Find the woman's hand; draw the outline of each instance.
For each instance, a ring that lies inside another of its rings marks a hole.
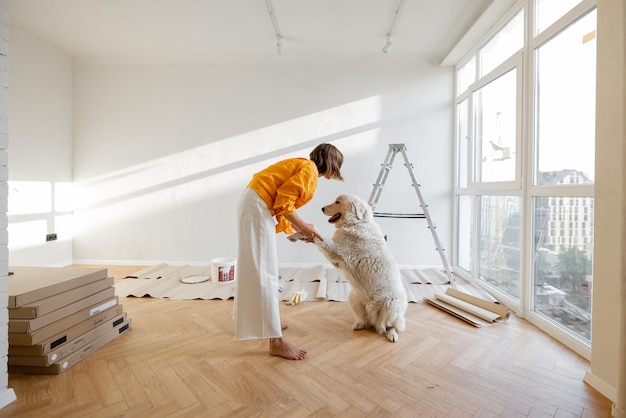
[[[323,241],[323,238],[315,228],[313,224],[307,224],[300,218],[298,214],[294,212],[293,214],[288,215],[284,215],[291,224],[296,231],[301,232],[306,236],[308,242],[313,242],[316,237]]]
[[[315,228],[313,224],[303,224],[300,228],[300,232],[302,232],[307,238],[307,242],[313,242],[316,237],[323,241],[323,238]]]

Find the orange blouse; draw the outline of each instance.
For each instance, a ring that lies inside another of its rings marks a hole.
[[[317,167],[313,161],[303,158],[294,158],[281,161],[270,166],[254,175],[248,186],[256,191],[257,193],[272,211],[277,220],[276,233],[283,232],[290,234],[294,233],[291,224],[283,215],[290,215],[307,203],[313,198],[316,188],[319,175]]]

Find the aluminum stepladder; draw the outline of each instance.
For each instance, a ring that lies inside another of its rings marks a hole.
[[[409,160],[405,144],[389,144],[389,149],[381,168],[381,169],[368,201],[375,217],[404,218],[417,218],[426,219],[442,262],[444,270],[448,278],[452,288],[457,288],[454,277],[441,244],[436,231],[436,227],[433,222],[420,190],[421,185],[417,182],[412,164]],[[404,160],[404,164],[408,171],[412,182],[412,185],[417,195],[423,214],[406,214],[386,213],[376,212],[375,208],[380,198],[383,189],[396,156],[400,152]]]

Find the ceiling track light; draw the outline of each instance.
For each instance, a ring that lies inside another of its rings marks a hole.
[[[385,54],[389,54],[388,53],[392,45],[391,38],[391,37],[388,33],[387,35],[387,41],[382,50]]]
[[[383,53],[388,54],[390,49],[392,45],[391,39],[394,28],[397,22],[397,20],[399,16],[400,10],[404,0],[399,0],[398,3],[391,25],[387,33],[386,38],[386,42],[382,50]]]
[[[281,44],[282,38],[275,15],[271,2],[271,0],[265,0],[269,15],[271,19],[275,34],[276,42],[276,46],[278,55],[281,55],[282,51],[282,42]]]
[[[276,46],[278,55],[281,55],[282,50],[282,46],[281,42],[282,38],[280,34],[277,34],[276,37]]]

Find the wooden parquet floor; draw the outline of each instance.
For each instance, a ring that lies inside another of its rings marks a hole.
[[[523,320],[513,317],[506,323],[478,329],[424,303],[408,304],[407,329],[395,344],[370,331],[351,331],[352,315],[348,304],[339,302],[308,302],[293,306],[281,304],[282,320],[290,325],[284,333],[287,340],[307,350],[310,356],[304,361],[290,361],[268,355],[268,341],[236,342],[233,337],[232,300],[192,300],[174,301],[133,297],[119,299],[132,321],[132,329],[98,350],[62,374],[50,376],[10,374],[8,385],[17,394],[17,400],[0,410],[0,417],[402,417],[610,417],[611,402],[582,381],[589,366],[587,361]],[[109,273],[117,278],[137,270],[109,266]]]

